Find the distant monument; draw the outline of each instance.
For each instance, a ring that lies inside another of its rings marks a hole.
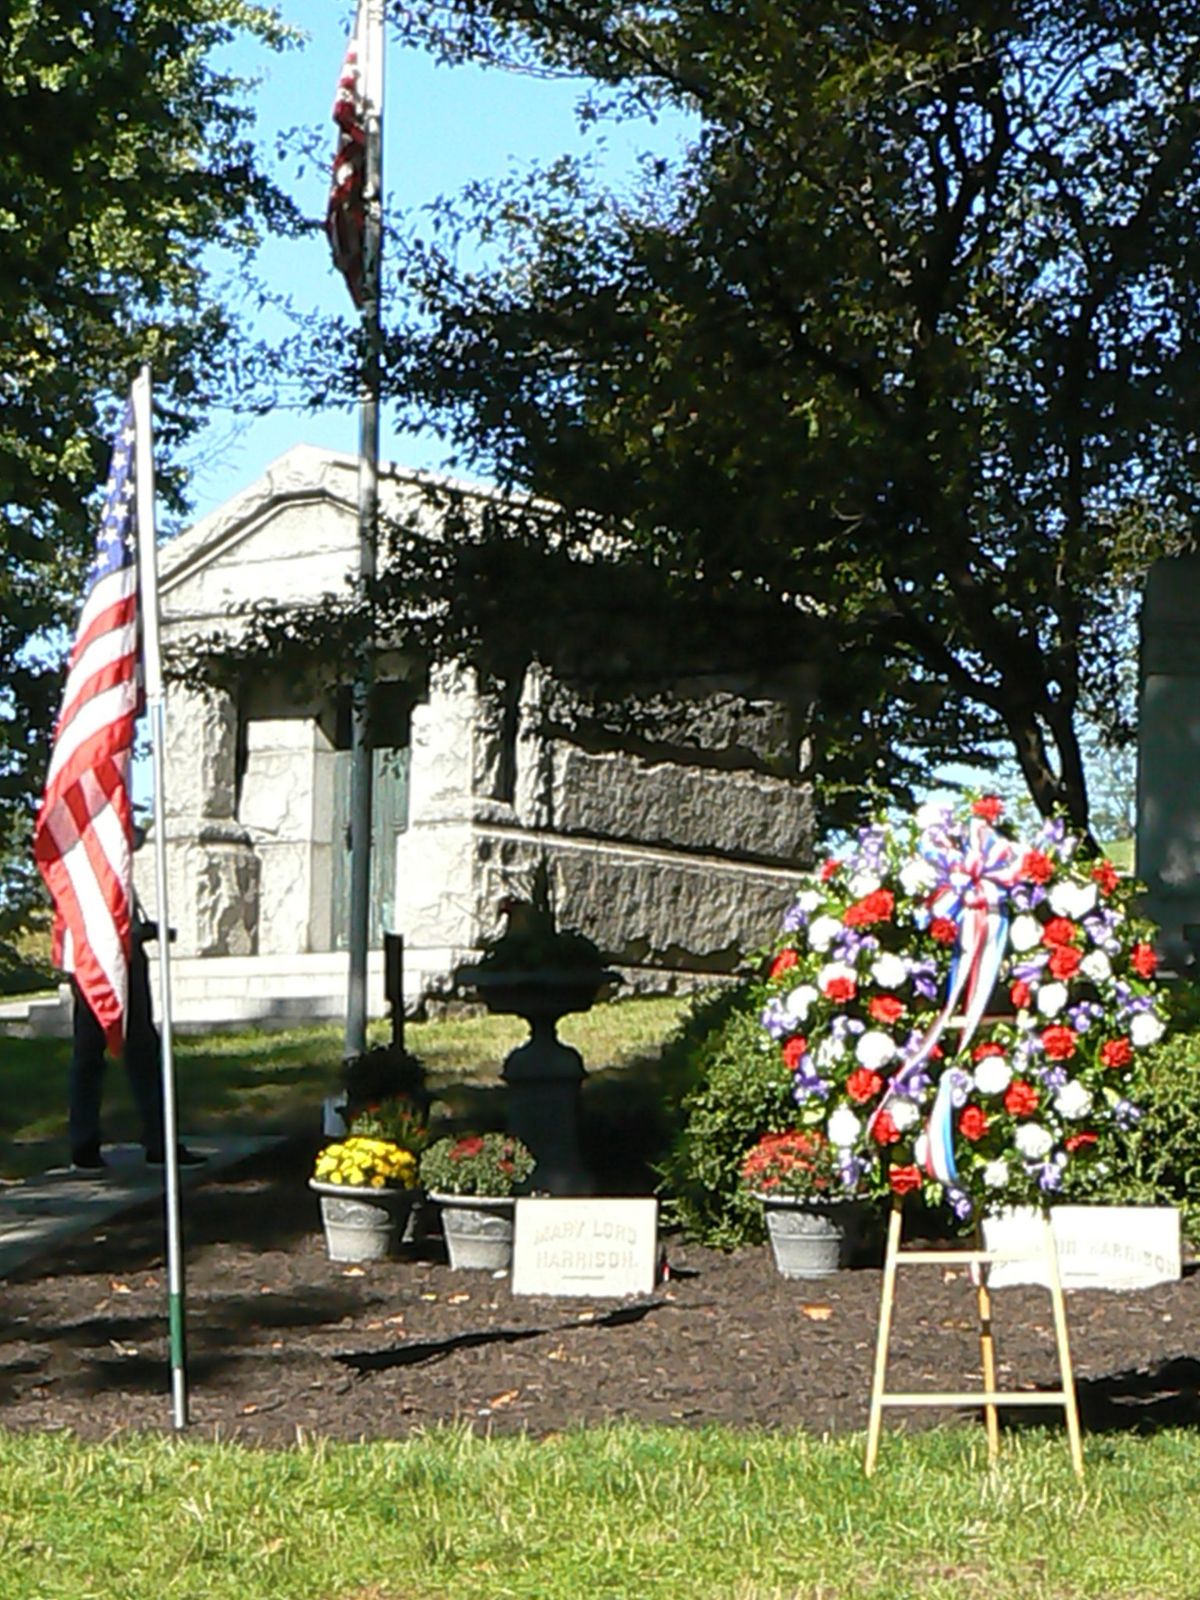
[[[1147,885],[1146,911],[1161,927],[1160,952],[1178,974],[1195,968],[1200,952],[1200,552],[1159,561],[1151,568],[1145,589],[1140,639],[1138,775],[1136,849],[1136,874]]]

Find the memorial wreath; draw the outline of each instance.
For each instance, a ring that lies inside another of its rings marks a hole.
[[[788,911],[769,971],[767,1000],[761,1014],[764,1048],[780,1051],[791,1076],[800,1128],[830,1141],[845,1194],[922,1192],[933,1203],[946,1199],[960,1219],[1019,1203],[1045,1203],[1076,1175],[1076,1163],[1098,1163],[1140,1115],[1130,1093],[1138,1054],[1165,1031],[1150,927],[1131,907],[1131,888],[1107,859],[1085,858],[1063,820],[1049,820],[1027,841],[1004,825],[1002,802],[988,795],[963,807],[929,804],[908,821],[867,826],[838,858],[828,859]]]

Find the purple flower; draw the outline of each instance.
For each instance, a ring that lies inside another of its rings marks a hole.
[[[795,1031],[795,1018],[788,1015],[784,1009],[782,996],[774,996],[768,1001],[760,1015],[760,1024],[774,1041],[781,1041]]]
[[[961,1221],[967,1220],[973,1214],[973,1206],[969,1195],[963,1190],[956,1188],[948,1188],[945,1194],[956,1218]]]
[[[793,1097],[800,1106],[812,1098],[827,1099],[830,1093],[830,1085],[810,1063],[811,1057],[806,1053],[802,1058],[793,1078]]]
[[[1118,1127],[1124,1131],[1133,1128],[1143,1115],[1142,1110],[1127,1099],[1120,1099],[1113,1108],[1113,1117]]]
[[[830,1020],[830,1036],[839,1041],[845,1040],[847,1036],[860,1034],[865,1031],[866,1025],[862,1020],[850,1017],[844,1014],[837,1014]]]
[[[928,1000],[936,1000],[938,996],[937,973],[936,963],[932,959],[926,958],[911,962],[909,976],[915,993]]]
[[[1069,1078],[1067,1070],[1061,1066],[1045,1066],[1037,1069],[1037,1073],[1044,1085],[1052,1091],[1057,1091],[1065,1085]]]
[[[851,1191],[857,1188],[867,1170],[867,1163],[863,1158],[852,1155],[848,1152],[841,1152],[839,1171],[841,1181],[846,1190]]]
[[[1062,1176],[1060,1167],[1051,1159],[1042,1164],[1038,1176],[1038,1185],[1045,1192],[1053,1192],[1062,1188]]]
[[[808,922],[808,916],[798,901],[790,906],[784,916],[782,924],[783,932],[796,932],[806,927]]]
[[[1046,890],[1042,885],[1029,883],[1020,883],[1012,889],[1010,898],[1013,909],[1019,912],[1031,912],[1046,899]]]

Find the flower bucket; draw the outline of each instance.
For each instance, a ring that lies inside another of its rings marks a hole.
[[[310,1180],[310,1187],[319,1195],[328,1256],[332,1261],[357,1263],[385,1259],[397,1252],[402,1232],[412,1209],[414,1191],[409,1189],[376,1189],[356,1191],[341,1185]]]
[[[815,1279],[831,1276],[846,1262],[848,1254],[847,1207],[791,1196],[760,1194],[769,1237],[777,1269],[782,1276],[792,1279]]]
[[[439,1205],[451,1269],[506,1271],[511,1267],[514,1235],[515,1201],[512,1196],[481,1196],[434,1193],[429,1197]]]

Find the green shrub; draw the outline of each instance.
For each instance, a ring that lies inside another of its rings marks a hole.
[[[784,1130],[796,1123],[790,1076],[777,1049],[763,1049],[766,1038],[758,1020],[764,999],[760,983],[749,983],[701,998],[663,1054],[664,1078],[680,1086],[683,1124],[659,1171],[665,1221],[681,1226],[692,1239],[726,1250],[764,1237],[761,1209],[739,1182],[743,1155],[763,1132]]]

